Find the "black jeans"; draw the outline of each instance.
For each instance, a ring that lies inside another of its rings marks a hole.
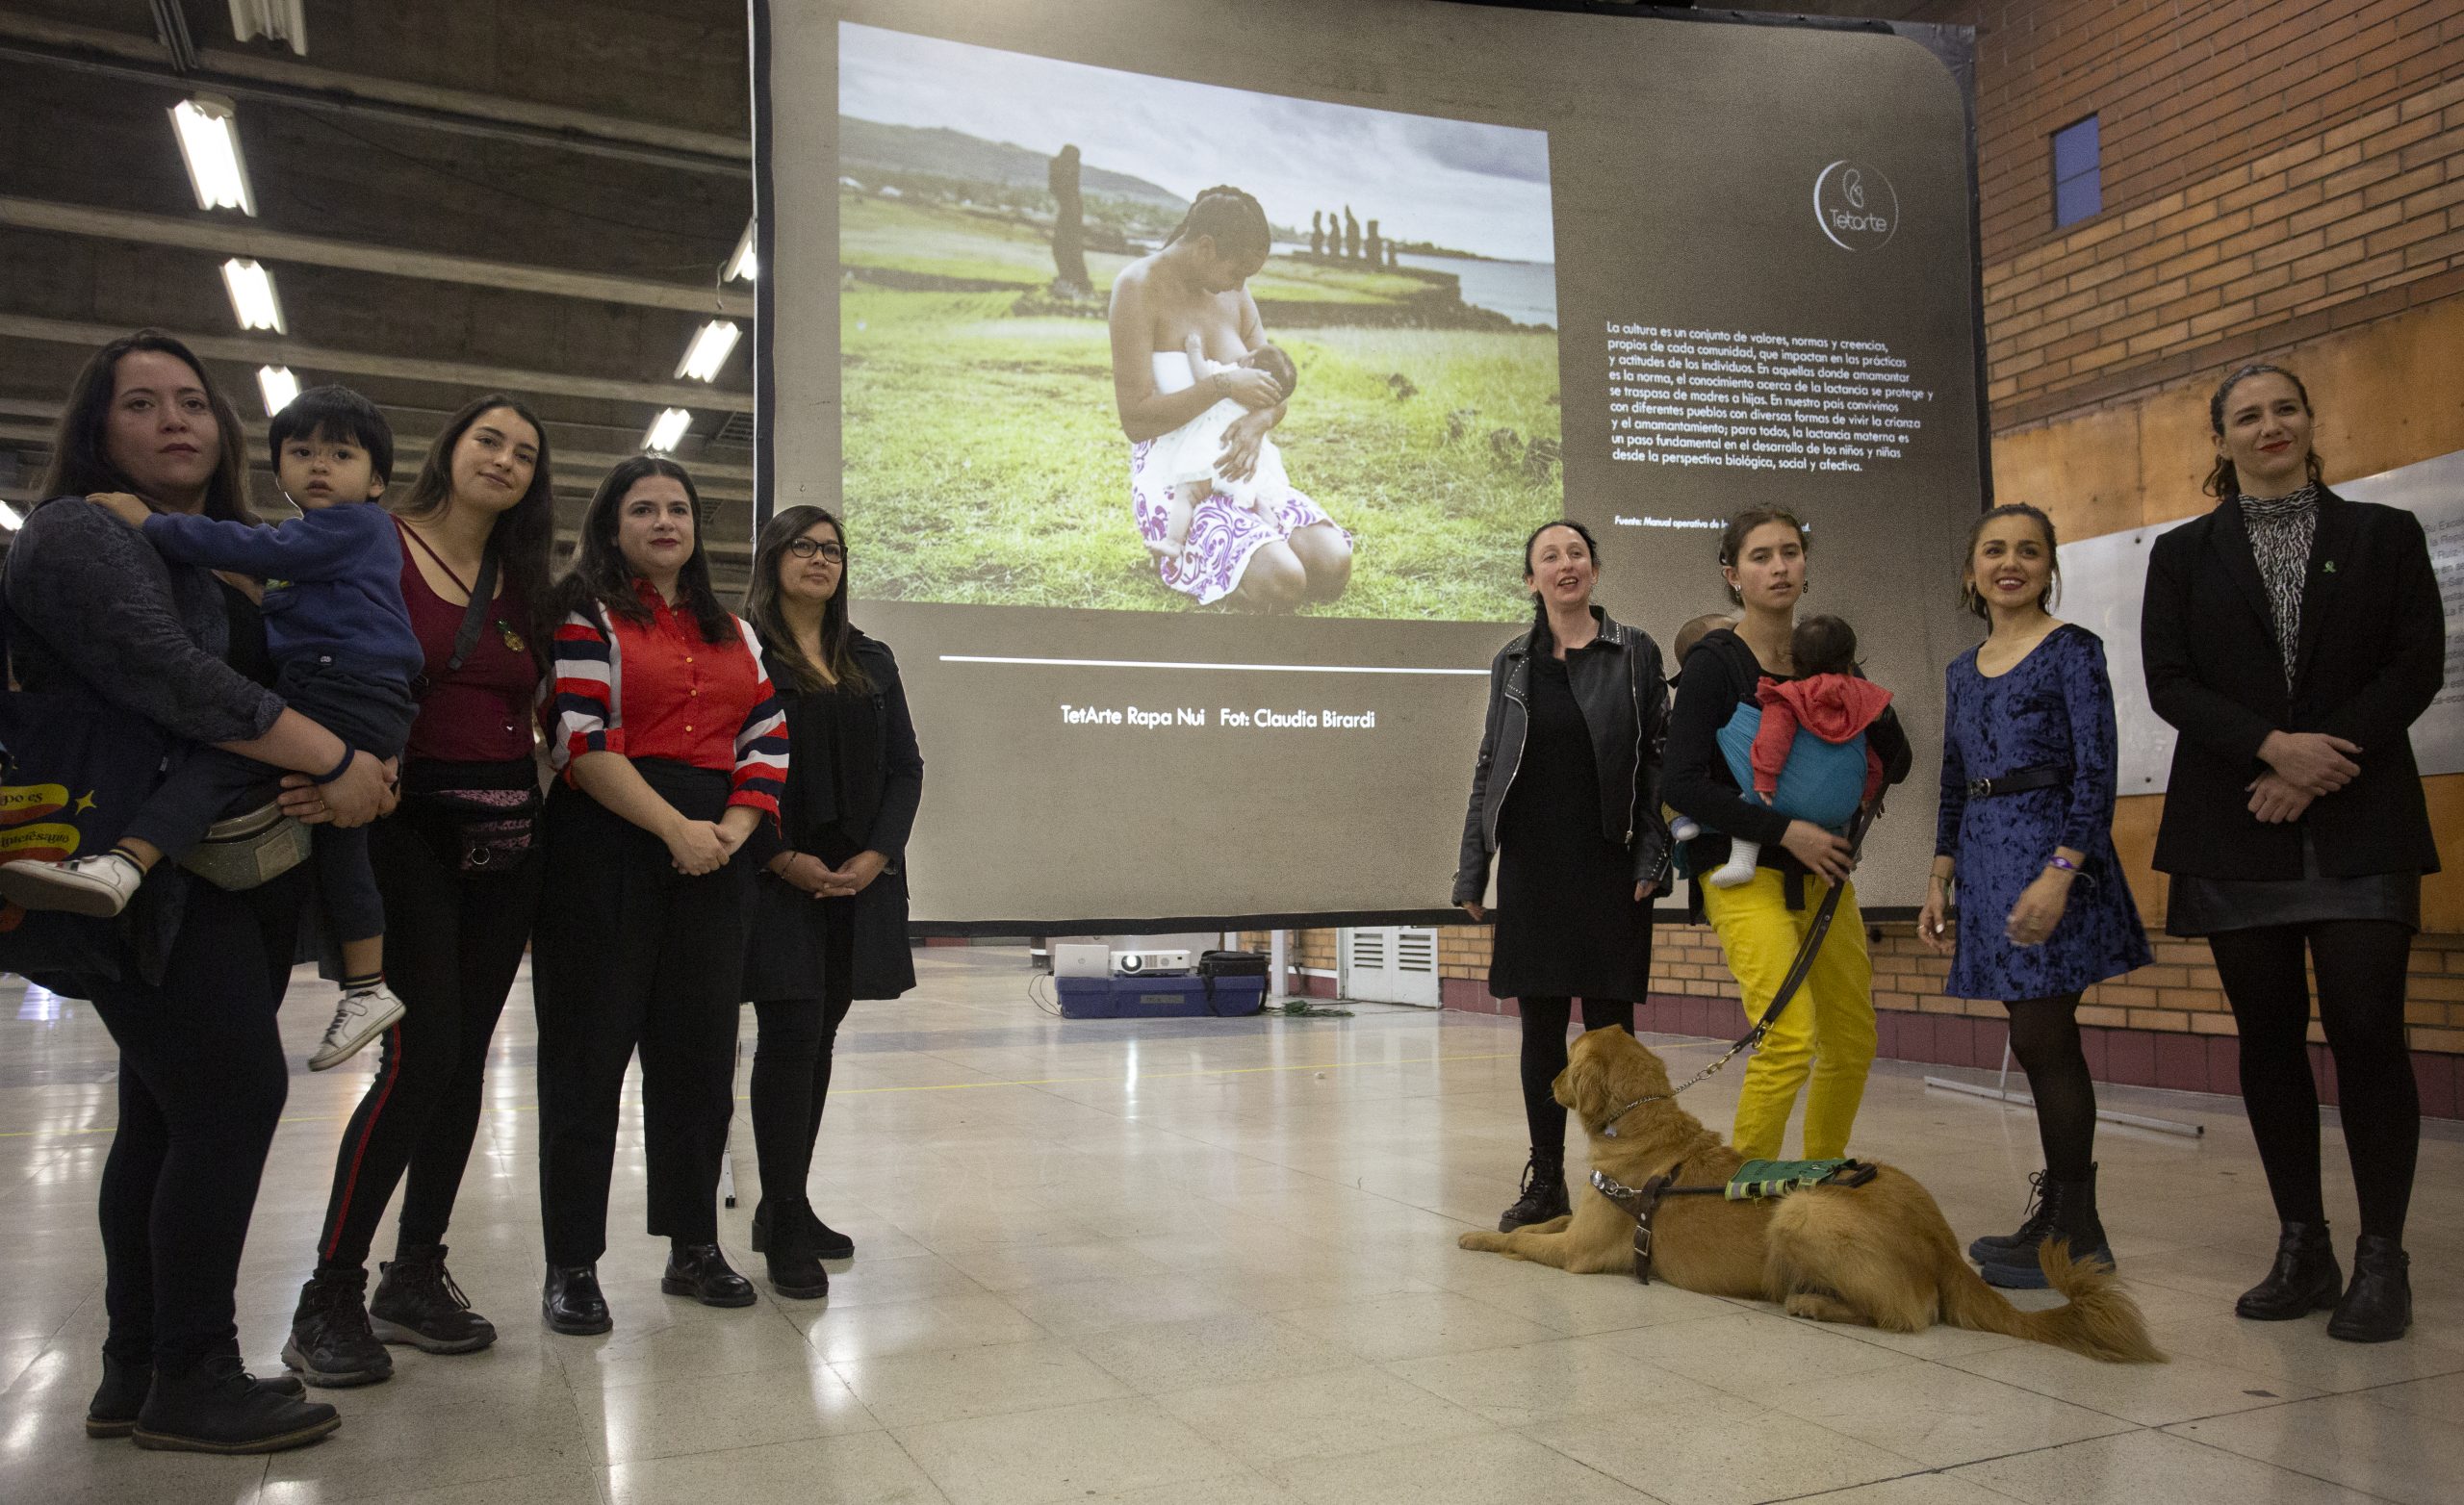
[[[1517,1000],[1522,1023],[1520,1060],[1522,1085],[1532,1155],[1545,1163],[1563,1164],[1567,1111],[1553,1097],[1553,1083],[1568,1064],[1568,1033],[1574,1000],[1562,997],[1527,997]],[[1614,1025],[1632,1034],[1635,1005],[1631,1001],[1585,998],[1580,1006],[1586,1031]]]
[[[371,828],[371,854],[387,918],[386,957],[390,985],[407,1011],[384,1036],[379,1067],[343,1135],[318,1252],[321,1263],[364,1266],[386,1206],[408,1171],[397,1239],[404,1247],[443,1241],[479,1120],[484,1066],[492,1036],[531,934],[544,867],[536,852],[510,871],[464,873],[440,843],[449,834],[408,807]]]
[[[107,1268],[105,1351],[118,1360],[175,1368],[218,1353],[237,1352],[234,1287],[267,1155],[286,1099],[289,1070],[275,1017],[289,976],[301,895],[297,880],[287,875],[250,891],[231,894],[201,880],[189,881],[184,917],[158,987],[131,979],[96,985],[93,1004],[119,1050],[118,1121],[101,1181],[100,1220]]]
[[[2420,1104],[2405,1031],[2404,1007],[2411,931],[2393,921],[2346,920],[2227,931],[2209,937],[2217,969],[2239,1030],[2241,1090],[2278,1214],[2286,1222],[2323,1223],[2318,1098],[2307,1049],[2310,993],[2304,971],[2305,949],[2318,978],[2319,1014],[2336,1068],[2343,1123],[2364,1234],[2400,1239],[2408,1210],[2420,1138]]]
[[[806,1196],[812,1156],[830,1084],[835,1033],[852,1005],[853,898],[816,900],[823,907],[826,940],[820,994],[804,998],[756,1001],[758,1035],[751,1081],[751,1112],[763,1197],[783,1200]]]
[[[732,1080],[753,869],[743,853],[715,874],[688,878],[676,874],[664,844],[568,785],[550,797],[543,823],[544,891],[533,947],[541,1135],[540,1189],[547,1261],[559,1267],[591,1264],[604,1252],[606,1216],[625,1076],[637,1045],[641,1056],[649,1233],[686,1244],[717,1241],[716,1186],[733,1104]],[[713,773],[661,791],[689,819],[716,819],[723,812],[729,776]]]

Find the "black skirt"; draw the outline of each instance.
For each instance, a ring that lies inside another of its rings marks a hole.
[[[1528,727],[1525,748],[1500,816],[1497,909],[1489,989],[1495,998],[1569,997],[1638,1001],[1647,995],[1651,961],[1651,906],[1634,901],[1632,862],[1626,851],[1600,831],[1601,789],[1591,740],[1563,662],[1546,654],[1533,660],[1528,684]]]

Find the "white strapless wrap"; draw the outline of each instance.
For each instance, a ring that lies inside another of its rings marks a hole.
[[[1148,473],[1168,487],[1211,480],[1213,490],[1254,511],[1261,496],[1275,497],[1291,487],[1276,446],[1270,437],[1262,442],[1255,469],[1249,477],[1236,482],[1223,477],[1215,471],[1228,426],[1249,410],[1228,397],[1215,404],[1185,424],[1155,439],[1144,463]],[[1153,377],[1158,393],[1168,395],[1194,386],[1195,376],[1186,352],[1158,350],[1151,357]]]

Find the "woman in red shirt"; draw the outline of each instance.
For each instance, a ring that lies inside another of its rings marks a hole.
[[[739,987],[756,859],[740,851],[759,827],[775,825],[787,766],[786,730],[752,629],[717,603],[696,524],[698,498],[687,472],[672,461],[646,456],[621,462],[600,485],[585,514],[574,565],[558,585],[550,756],[565,777],[550,798],[542,827],[546,888],[533,945],[541,1131],[541,1197],[548,1266],[542,1314],[554,1332],[603,1333],[613,1325],[598,1283],[624,1076],[637,1045],[642,1056],[649,1233],[671,1239],[662,1290],[717,1306],[752,1305],[754,1288],[729,1266],[717,1244],[716,1183],[731,1117]]]
[[[474,1353],[496,1340],[494,1325],[472,1309],[446,1269],[444,1238],[478,1123],[486,1052],[531,934],[542,869],[528,849],[539,796],[534,715],[552,623],[535,615],[547,605],[554,505],[545,427],[520,400],[489,394],[449,418],[397,513],[402,551],[401,592],[426,660],[402,767],[402,805],[372,829],[371,855],[388,916],[387,971],[407,1013],[384,1033],[380,1064],[342,1136],[313,1276],[302,1288],[283,1358],[311,1384],[327,1387],[382,1382],[393,1372],[385,1343],[407,1343],[433,1354]],[[395,1253],[372,1297],[367,1294],[367,1259],[389,1200],[405,1181]]]

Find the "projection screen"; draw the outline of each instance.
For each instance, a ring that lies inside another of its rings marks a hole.
[[[1942,665],[1976,635],[1955,609],[1960,544],[1982,497],[1969,188],[1962,97],[1943,65],[1911,40],[1869,33],[1552,13],[1407,0],[756,0],[758,476],[764,510],[817,503],[846,518],[855,620],[898,653],[928,766],[926,807],[908,855],[917,922],[1036,931],[1433,913],[1447,905],[1493,653],[1529,621],[1520,549],[1534,525],[1568,514],[1601,539],[1600,604],[1666,644],[1685,619],[1726,605],[1714,556],[1720,520],[1751,504],[1792,507],[1814,530],[1808,609],[1846,615],[1919,747],[1918,771],[1876,827],[1859,880],[1868,906],[1914,904],[1930,851]],[[1260,342],[1285,352],[1295,380],[1242,485],[1186,479],[1204,416],[1134,447],[1119,394],[1176,392]],[[1221,185],[1254,197],[1272,230],[1239,332],[1206,325],[1240,294],[1140,280],[1201,192]],[[1296,610],[1265,588],[1296,585],[1315,598]]]

